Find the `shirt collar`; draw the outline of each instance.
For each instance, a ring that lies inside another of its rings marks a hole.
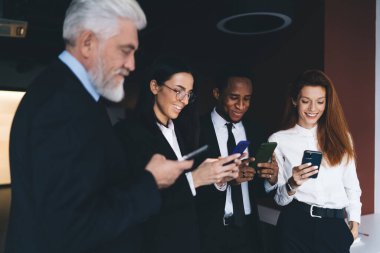
[[[73,56],[67,51],[65,50],[58,56],[61,61],[69,68],[80,81],[83,86],[89,94],[93,97],[95,101],[98,101],[100,97],[99,93],[95,90],[94,86],[90,80],[89,74],[88,73],[82,64]]]
[[[170,120],[168,121],[168,125],[167,127],[158,122],[157,123],[158,126],[162,132],[167,132],[169,131],[174,132],[174,124],[172,120]]]
[[[297,124],[296,123],[295,128],[299,133],[300,133],[307,136],[317,136],[317,133],[318,125],[317,125],[310,129],[305,128]]]
[[[227,121],[221,116],[217,112],[215,106],[213,110],[211,113],[211,118],[214,125],[217,129],[221,128],[225,128],[226,123],[230,123]],[[236,123],[233,123],[233,127],[238,129],[243,127],[243,125],[241,121],[240,121]]]

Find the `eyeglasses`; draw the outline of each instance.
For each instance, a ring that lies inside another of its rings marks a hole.
[[[191,103],[195,101],[195,94],[192,92],[186,92],[182,89],[176,89],[172,88],[167,85],[163,83],[162,84],[162,85],[171,90],[175,92],[176,94],[176,98],[180,101],[182,101],[186,96],[189,102],[190,103]]]

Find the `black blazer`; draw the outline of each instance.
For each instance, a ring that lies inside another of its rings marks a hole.
[[[182,174],[172,186],[161,191],[162,197],[162,206],[160,212],[146,222],[143,233],[143,243],[144,247],[142,252],[157,253],[196,253],[200,252],[199,233],[195,204],[195,197],[193,196],[185,174]],[[124,120],[115,125],[115,129],[119,136],[125,149],[125,155],[129,160],[133,158],[135,170],[130,171],[132,177],[138,176],[141,171],[141,166],[147,162],[153,154],[158,153],[163,155],[168,159],[177,160],[175,153],[154,121],[147,122],[137,117],[128,121]],[[188,152],[177,128],[175,128],[176,134],[182,154],[184,155]]]
[[[96,252],[134,252],[133,227],[158,211],[160,206],[160,195],[153,177],[150,173],[146,172],[132,185],[125,185],[127,164],[123,151],[114,133],[104,106],[94,100],[67,66],[58,60],[34,80],[19,106],[12,125],[10,141],[10,156],[12,187],[12,199],[9,226],[5,252],[53,253]]]
[[[201,187],[197,193],[197,208],[200,226],[201,242],[202,251],[210,251],[217,248],[218,241],[225,240],[230,240],[230,238],[225,238],[226,236],[223,221],[226,197],[226,191],[218,191],[213,184],[209,186]],[[220,156],[220,151],[214,127],[211,118],[211,114],[209,113],[201,117],[200,132],[200,145],[208,144],[209,148],[205,156],[215,158]],[[250,222],[254,234],[258,235],[259,221],[258,211],[256,201],[256,195],[265,195],[264,181],[256,177],[251,181],[248,184],[252,214],[252,219]],[[255,152],[260,144],[266,141],[267,137],[264,131],[256,125],[244,120],[243,123],[247,138],[250,142],[249,148],[250,156],[254,156]],[[257,236],[252,235],[252,240],[257,239]],[[254,243],[259,244],[259,239]]]

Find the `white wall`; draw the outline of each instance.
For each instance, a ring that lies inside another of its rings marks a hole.
[[[375,213],[380,213],[380,0],[376,0],[376,61],[375,66],[376,70],[375,77],[375,118]]]

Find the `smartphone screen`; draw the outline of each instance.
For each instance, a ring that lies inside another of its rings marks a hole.
[[[303,156],[302,160],[302,164],[309,163],[313,164],[310,166],[317,166],[319,171],[322,158],[322,152],[319,151],[305,150]],[[318,174],[319,173],[317,173],[313,175],[309,177],[311,178],[317,178]]]
[[[255,160],[253,163],[253,168],[257,169],[261,169],[257,167],[258,162],[259,163],[264,163],[269,162],[276,147],[277,147],[277,143],[275,142],[265,142],[267,143],[262,143],[259,147],[257,153],[256,151]]]
[[[244,141],[241,141],[236,145],[231,154],[235,154],[238,153],[242,154],[247,148],[249,146],[250,142],[246,140],[242,140]]]
[[[249,141],[245,140],[241,141],[234,147],[234,148],[231,153],[232,154],[237,154],[237,153],[241,154],[246,150],[250,143]],[[223,164],[223,166],[233,163],[235,161],[230,161],[230,162]]]

